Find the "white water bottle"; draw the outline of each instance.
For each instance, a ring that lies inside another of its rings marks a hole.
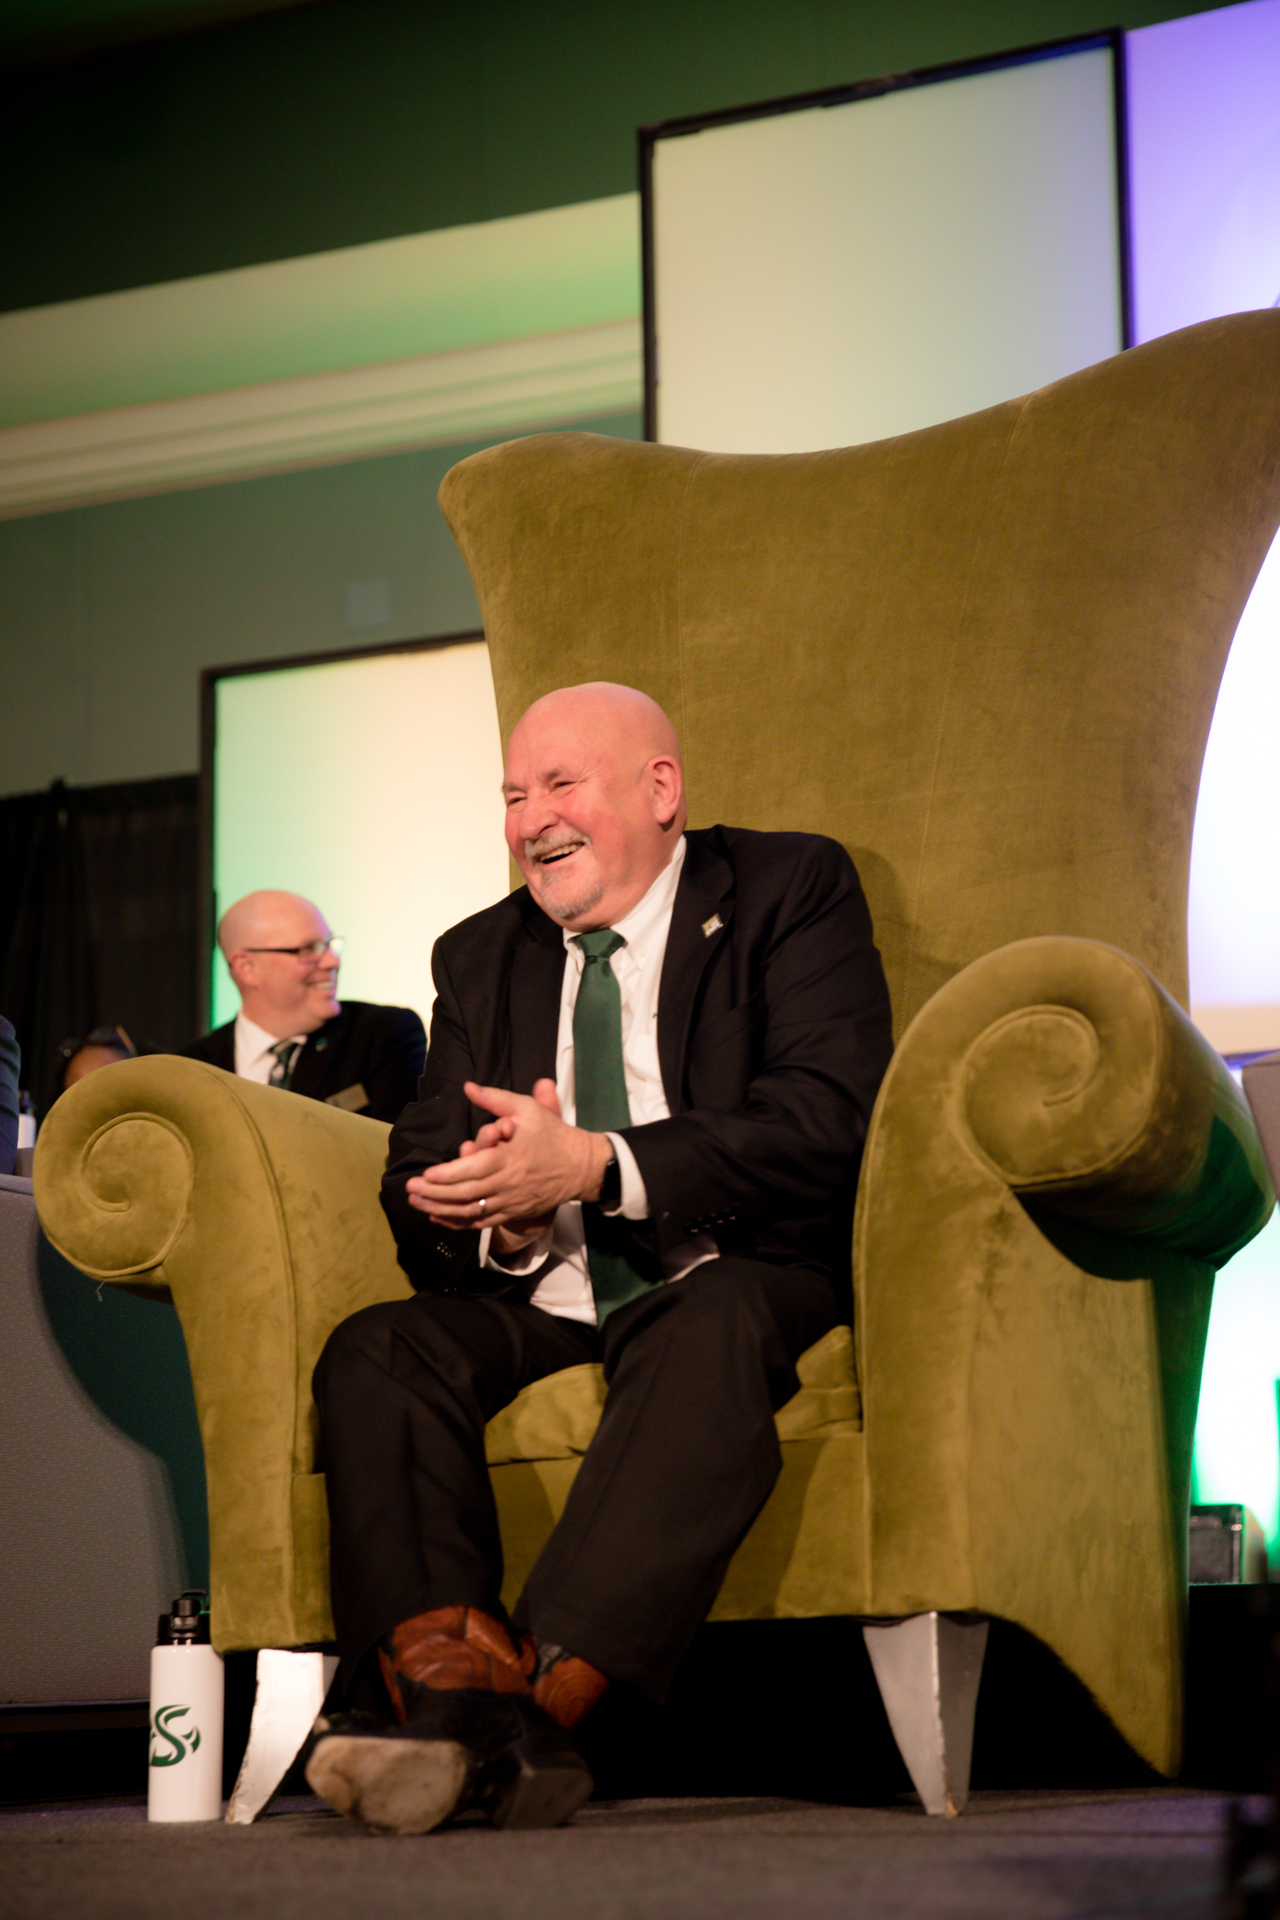
[[[209,1615],[201,1610],[203,1590],[189,1590],[174,1601],[171,1613],[159,1616],[156,1644],[151,1653],[148,1791],[148,1820],[162,1822],[188,1822],[221,1818],[224,1680],[223,1662],[210,1643]]]

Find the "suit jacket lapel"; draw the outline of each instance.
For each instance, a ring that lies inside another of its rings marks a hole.
[[[347,1008],[343,1007],[339,1013],[307,1037],[302,1048],[295,1058],[290,1079],[290,1090],[313,1098],[321,1098],[321,1090],[326,1084],[331,1051],[336,1045],[350,1019]]]
[[[711,955],[727,936],[733,909],[733,872],[728,862],[716,848],[710,833],[687,833],[686,854],[672,913],[659,990],[658,1013],[658,1046],[661,1075],[670,1111],[676,1114],[683,1106],[683,1073],[698,987]]]
[[[566,957],[561,929],[529,901],[525,927],[517,940],[509,977],[508,1019],[511,1038],[511,1091],[529,1095],[538,1078],[556,1079],[559,1010]]]

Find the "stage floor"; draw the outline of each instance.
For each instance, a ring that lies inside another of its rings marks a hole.
[[[831,1806],[781,1798],[653,1799],[590,1803],[567,1829],[511,1834],[471,1826],[403,1840],[369,1837],[310,1797],[285,1798],[254,1828],[148,1826],[140,1797],[0,1810],[0,1914],[7,1920],[172,1920],[176,1912],[212,1920],[408,1920],[784,1920],[1090,1920],[1218,1920],[1225,1869],[1226,1796],[1187,1788],[1141,1788],[1118,1791],[977,1792],[960,1820],[928,1820],[907,1797],[874,1807]]]

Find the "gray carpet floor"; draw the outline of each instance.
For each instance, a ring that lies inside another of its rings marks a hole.
[[[150,1826],[140,1799],[0,1810],[0,1917],[10,1920],[303,1920],[609,1920],[997,1920],[1138,1920],[1217,1920],[1221,1909],[1226,1801],[1222,1795],[1172,1788],[1115,1792],[978,1793],[958,1821],[928,1820],[909,1800],[874,1808],[834,1807],[787,1800],[647,1800],[589,1804],[568,1828],[524,1834],[463,1827],[416,1838],[372,1838],[310,1798],[284,1800],[251,1828]]]

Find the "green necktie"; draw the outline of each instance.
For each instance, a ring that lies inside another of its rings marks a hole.
[[[301,1041],[285,1039],[274,1044],[269,1050],[275,1057],[267,1084],[287,1088],[290,1083],[294,1058],[301,1049]]]
[[[622,1051],[620,991],[609,957],[626,942],[616,931],[607,928],[575,936],[575,944],[583,951],[584,963],[573,1016],[576,1125],[592,1132],[618,1131],[631,1123]],[[588,1204],[583,1209],[588,1261],[599,1326],[611,1311],[643,1293],[661,1277],[654,1260],[646,1261],[625,1220]]]

